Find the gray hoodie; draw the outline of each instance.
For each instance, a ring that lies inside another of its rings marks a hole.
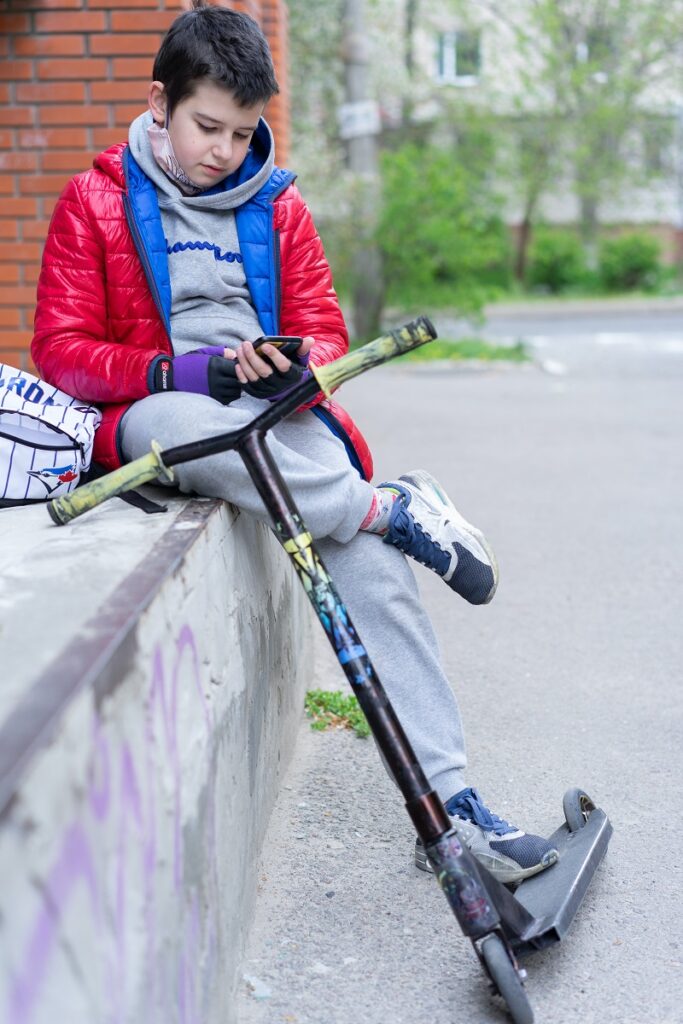
[[[154,158],[147,134],[153,116],[147,111],[132,122],[129,132],[129,145],[136,162],[156,186],[159,205],[167,246],[172,299],[171,316],[171,337],[174,354],[179,355],[200,347],[219,344],[234,348],[245,340],[254,340],[263,333],[247,286],[236,228],[234,210],[258,192],[270,177],[274,163],[274,148],[271,134],[269,152],[255,175],[234,188],[208,195],[187,196],[167,177]]]

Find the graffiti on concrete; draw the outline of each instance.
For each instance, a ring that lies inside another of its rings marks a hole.
[[[201,755],[207,763],[213,731],[212,709],[202,689],[197,645],[191,629],[185,625],[177,635],[168,672],[161,646],[155,648],[146,684],[144,715],[127,688],[125,706],[116,704],[117,690],[93,717],[88,788],[79,810],[57,838],[50,869],[31,881],[38,893],[35,914],[25,934],[9,988],[3,1021],[7,1024],[27,1024],[54,1019],[53,1009],[67,1010],[68,1019],[118,1024],[135,1020],[164,1021],[170,1024],[200,1024],[208,1018],[207,1002],[219,950],[219,908],[215,826],[214,773],[211,769],[198,807],[189,805],[187,777]],[[189,863],[188,847],[202,859],[200,865]],[[106,993],[106,1009],[102,1011],[102,993]]]

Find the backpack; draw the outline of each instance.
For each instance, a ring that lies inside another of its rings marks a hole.
[[[70,492],[78,485],[80,476],[89,469],[96,428],[102,420],[98,409],[68,395],[25,371],[0,363],[0,508],[47,501]]]

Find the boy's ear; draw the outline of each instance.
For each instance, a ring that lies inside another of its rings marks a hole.
[[[148,105],[155,122],[163,126],[166,121],[167,101],[164,84],[158,81],[153,81],[150,85],[148,92]]]

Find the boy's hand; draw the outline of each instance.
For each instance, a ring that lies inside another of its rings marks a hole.
[[[293,362],[274,346],[264,342],[256,351],[251,341],[243,342],[234,353],[226,351],[226,357],[234,358],[236,375],[246,392],[256,397],[272,400],[280,396],[301,380],[306,372],[305,366],[314,341],[313,337],[305,337],[300,347],[297,362]]]
[[[257,382],[259,378],[264,379],[276,373],[285,374],[294,365],[307,365],[309,353],[314,343],[313,337],[305,337],[299,349],[297,363],[294,363],[275,346],[265,343],[256,350],[251,341],[245,341],[234,351],[225,349],[225,357],[237,359],[236,372],[238,380],[244,385]]]

